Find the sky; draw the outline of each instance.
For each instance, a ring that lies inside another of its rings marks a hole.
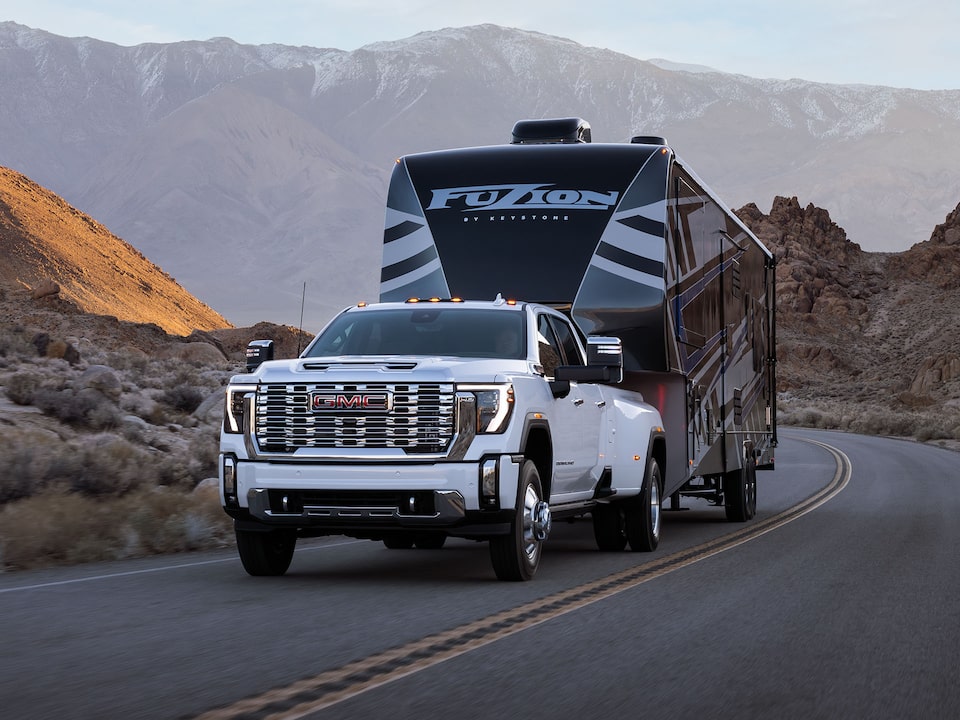
[[[881,85],[925,90],[960,89],[960,2],[953,0],[795,0],[787,4],[778,0],[633,0],[244,0],[164,0],[147,3],[121,0],[0,0],[0,21],[8,20],[70,38],[85,36],[125,46],[227,37],[244,44],[284,44],[353,50],[373,42],[403,39],[422,31],[489,23],[567,38],[582,45],[609,49],[643,60],[658,58],[759,78],[799,79],[825,83]]]

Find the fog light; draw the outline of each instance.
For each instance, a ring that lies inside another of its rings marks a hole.
[[[223,493],[225,500],[228,504],[236,504],[237,500],[236,461],[234,457],[228,455],[223,457],[221,468]]]
[[[498,487],[498,462],[496,458],[483,460],[480,470],[480,499],[482,507],[489,508],[496,508],[499,506]]]

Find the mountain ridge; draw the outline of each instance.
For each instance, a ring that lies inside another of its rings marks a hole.
[[[926,239],[931,228],[956,205],[960,176],[960,91],[929,91],[752,78],[717,72],[688,72],[539,33],[485,25],[426,32],[402,40],[377,42],[354,51],[276,45],[244,46],[227,39],[122,47],[90,39],[67,39],[7,22],[0,24],[0,92],[11,101],[0,114],[0,163],[29,175],[102,222],[172,274],[199,299],[224,311],[233,323],[248,325],[265,317],[292,323],[300,314],[302,284],[307,283],[305,321],[316,328],[343,304],[376,298],[387,177],[396,156],[419,151],[507,142],[513,122],[524,117],[581,115],[591,123],[595,141],[625,142],[633,134],[661,134],[730,207],[765,206],[779,196],[795,196],[829,211],[857,243],[871,251],[900,251]],[[273,172],[253,173],[239,184],[237,170],[252,158],[271,158],[284,161]],[[188,112],[194,112],[191,144],[173,130]],[[198,163],[204,149],[217,155]],[[266,198],[273,211],[259,212]]]

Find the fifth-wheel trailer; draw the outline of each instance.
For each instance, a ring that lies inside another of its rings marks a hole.
[[[398,161],[390,184],[380,298],[438,297],[490,298],[499,293],[555,306],[570,314],[584,335],[611,335],[622,339],[625,371],[621,387],[638,391],[661,412],[666,433],[665,493],[677,508],[680,495],[700,497],[725,505],[729,520],[744,521],[755,513],[757,469],[773,469],[776,442],[775,261],[773,255],[659,136],[634,136],[629,144],[592,144],[589,124],[578,118],[517,122],[510,145],[449,150],[408,156]]]

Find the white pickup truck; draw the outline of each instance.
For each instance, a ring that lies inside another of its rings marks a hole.
[[[597,544],[603,550],[653,550],[659,542],[664,444],[661,415],[637,394],[617,387],[622,374],[621,346],[617,338],[590,338],[585,345],[568,316],[546,306],[512,301],[461,301],[432,299],[351,307],[333,319],[297,359],[268,361],[230,381],[221,446],[223,504],[235,521],[239,553],[245,569],[253,575],[283,575],[292,559],[297,537],[338,534],[381,541],[389,548],[439,548],[449,536],[489,541],[491,562],[498,579],[527,580],[535,574],[553,518],[592,514]]]

